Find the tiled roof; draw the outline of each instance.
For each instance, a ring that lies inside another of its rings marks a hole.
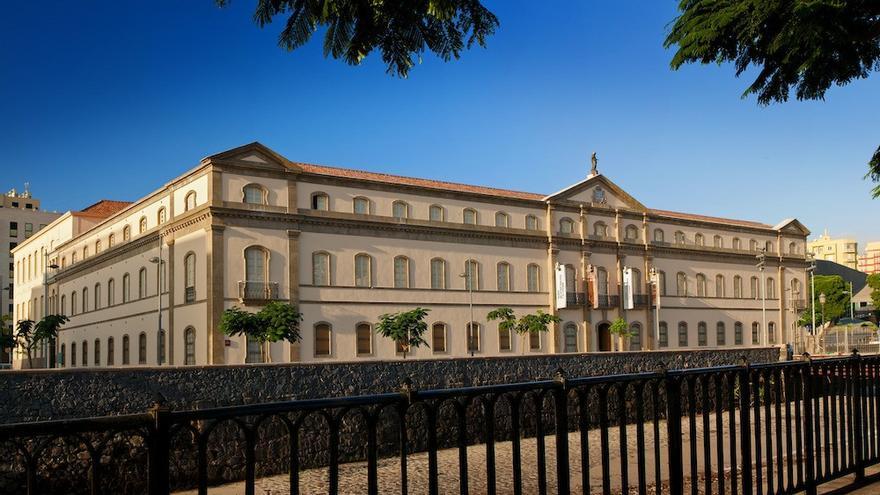
[[[84,213],[91,216],[104,217],[108,217],[125,208],[132,204],[132,202],[125,201],[105,200],[101,200],[81,210],[79,213]]]
[[[400,184],[442,190],[447,190],[479,194],[488,196],[527,200],[542,200],[544,196],[539,194],[488,187],[425,179],[408,177],[349,169],[302,163],[295,163],[307,173],[337,177],[350,178],[392,184]]]
[[[772,226],[764,223],[750,221],[708,216],[655,209],[651,209],[649,212],[656,215],[665,216],[676,218],[699,221],[717,223],[727,224],[766,229],[772,229]]]

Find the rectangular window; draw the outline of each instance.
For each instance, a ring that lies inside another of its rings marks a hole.
[[[365,198],[354,198],[354,214],[360,214],[365,215],[369,214],[370,206],[369,200]]]
[[[664,322],[660,322],[659,327],[659,347],[668,347],[668,325]]]
[[[536,331],[529,331],[529,342],[530,350],[540,350],[541,344],[540,333]]]
[[[434,353],[441,353],[446,352],[446,329],[445,325],[439,323],[432,326],[432,348]]]
[[[409,288],[409,278],[408,259],[400,257],[394,259],[394,288]]]
[[[499,328],[499,351],[511,351],[511,332],[508,328],[507,330]]]
[[[25,223],[25,237],[28,238],[32,236],[33,232],[33,224],[31,223]]]
[[[17,237],[18,235],[18,223],[12,220],[9,224],[9,237]]]
[[[431,289],[445,289],[445,263],[443,260],[435,259],[431,261]]]
[[[480,329],[479,324],[474,324],[468,323],[466,328],[467,344],[467,348],[468,352],[479,352],[480,348]]]
[[[434,221],[440,222],[444,221],[444,212],[443,208],[437,205],[432,205],[429,210],[429,220]]]

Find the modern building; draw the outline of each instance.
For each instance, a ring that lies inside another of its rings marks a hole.
[[[858,244],[855,239],[847,238],[841,238],[835,239],[831,238],[826,228],[823,234],[816,239],[808,242],[808,251],[818,260],[822,260],[831,261],[843,265],[852,269],[858,269]]]
[[[868,242],[865,249],[865,254],[858,256],[858,270],[868,274],[873,274],[880,273],[880,241]]]
[[[12,297],[15,283],[12,250],[20,243],[29,238],[60,215],[59,213],[42,211],[40,207],[40,200],[32,196],[26,184],[23,193],[13,189],[0,197],[0,267],[4,267],[0,273],[0,315],[11,319],[7,324],[0,320],[0,331],[8,333],[12,331],[13,307]],[[2,348],[0,352],[0,367],[8,367],[11,363],[11,356],[8,349]]]
[[[301,343],[273,343],[268,350],[272,362],[395,359],[401,354],[393,343],[374,334],[379,315],[421,307],[429,309],[427,346],[408,353],[408,359],[611,350],[610,322],[623,316],[634,333],[625,344],[631,349],[745,346],[782,343],[797,337],[795,310],[804,307],[807,229],[794,218],[772,225],[647,208],[593,167],[586,178],[553,194],[538,194],[293,162],[256,142],[211,156],[157,190],[50,249],[48,285],[50,309],[70,316],[57,348],[58,365],[70,367],[244,363],[263,360],[259,344],[221,334],[219,326],[223,310],[236,306],[255,311],[270,300],[289,301],[303,312]],[[506,305],[520,315],[542,310],[562,318],[548,333],[517,338],[486,319],[487,312]],[[652,307],[649,286],[655,271],[661,307]],[[16,263],[36,248],[37,238],[16,250]],[[756,268],[756,256],[765,251],[765,271]]]

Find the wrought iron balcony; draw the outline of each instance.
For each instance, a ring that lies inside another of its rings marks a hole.
[[[184,291],[185,298],[185,302],[187,303],[191,303],[195,301],[196,297],[195,286],[190,286],[192,287],[185,287],[185,293]]]
[[[633,303],[635,307],[648,307],[651,302],[651,298],[649,294],[633,294]]]
[[[278,284],[274,282],[247,282],[239,281],[239,299],[243,301],[269,301],[278,299]]]
[[[619,295],[612,295],[600,294],[596,296],[598,300],[598,308],[614,308],[619,306],[620,300]]]
[[[586,294],[581,292],[566,292],[566,298],[567,306],[582,306],[586,304]]]

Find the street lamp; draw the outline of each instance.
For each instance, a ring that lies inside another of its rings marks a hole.
[[[162,305],[161,294],[162,266],[165,262],[161,257],[161,244],[160,246],[160,255],[149,259],[150,262],[157,265],[157,296],[158,306],[157,319],[158,323],[157,332],[157,339],[162,339]],[[165,348],[165,343],[161,342],[161,346]],[[164,360],[164,356],[157,356]],[[163,362],[158,362],[159,365],[164,364]]]
[[[815,257],[811,254],[809,257],[810,264],[806,269],[810,276],[811,294],[811,313],[812,323],[811,332],[814,338],[817,334],[816,323],[815,300],[816,297],[815,292],[815,278],[814,278],[816,266],[816,262]]]
[[[473,358],[475,349],[474,340],[474,327],[473,290],[472,279],[473,281],[474,262],[471,260],[467,261],[465,273],[458,275],[465,280],[465,283],[469,293],[469,298],[470,320],[466,328],[468,329],[468,345],[470,352],[470,354]]]

